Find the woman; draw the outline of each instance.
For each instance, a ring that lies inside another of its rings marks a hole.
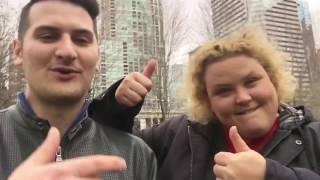
[[[284,70],[284,59],[260,33],[246,29],[237,34],[229,36],[217,41],[209,42],[198,48],[193,54],[188,68],[187,77],[185,81],[189,106],[188,115],[184,115],[165,122],[155,127],[143,130],[139,134],[155,152],[158,159],[159,173],[159,179],[174,180],[185,180],[212,179],[228,180],[299,179],[320,179],[319,173],[320,163],[320,122],[315,122],[311,114],[302,107],[295,108],[283,103],[289,101],[292,97],[295,89],[294,78]],[[96,113],[94,118],[103,123],[111,124],[103,121],[103,111]],[[128,128],[127,124],[122,126]]]

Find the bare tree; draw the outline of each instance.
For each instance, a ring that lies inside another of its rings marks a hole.
[[[313,88],[312,91],[312,96],[310,100],[310,104],[309,108],[310,108],[314,116],[318,118],[319,121],[320,119],[319,120],[320,112],[320,98],[318,94],[318,93],[320,90],[320,83],[318,83],[316,88]]]
[[[11,34],[10,29],[7,28],[7,17],[3,16],[5,15],[0,15],[0,63],[0,107],[2,108],[8,104],[8,101],[10,101],[10,99],[6,94],[8,89],[7,85],[8,73],[7,75],[8,64],[10,52],[10,48]]]
[[[196,24],[192,25],[193,34],[194,35],[190,37],[192,41],[197,43],[200,44],[204,41],[210,40],[210,39],[214,38],[214,32],[213,27],[212,16],[211,1],[205,0],[196,1],[198,2],[198,3],[195,9],[195,10],[197,13],[197,17],[198,21],[194,20]]]
[[[0,108],[4,108],[7,107],[15,102],[16,96],[17,91],[20,91],[24,86],[23,77],[22,73],[20,69],[14,67],[12,59],[13,58],[12,53],[12,41],[14,37],[14,25],[10,22],[9,18],[9,14],[4,13],[0,15],[0,71]]]
[[[320,116],[320,98],[319,94],[320,90],[320,83],[319,78],[318,81],[313,81],[312,84],[311,94],[310,103],[309,107],[313,113],[315,117],[319,117]],[[320,60],[320,49],[319,49],[315,56],[315,59]],[[318,73],[318,77],[320,72],[316,72]],[[317,119],[320,120],[319,118]]]
[[[169,77],[171,77],[171,73],[170,69],[172,53],[177,50],[177,48],[181,45],[187,34],[186,31],[184,18],[186,16],[180,7],[181,7],[181,2],[174,1],[169,4],[165,4],[162,6],[163,10],[167,12],[166,16],[164,16],[164,26],[165,56],[163,60],[159,61],[158,69],[157,84],[156,94],[158,102],[161,112],[161,117],[160,122],[164,121],[170,114],[170,98],[169,93],[170,87],[174,80]]]

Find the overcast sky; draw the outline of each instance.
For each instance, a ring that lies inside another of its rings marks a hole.
[[[313,25],[314,34],[316,42],[317,48],[320,48],[320,0],[308,0],[309,2],[309,6],[311,13],[311,17]]]

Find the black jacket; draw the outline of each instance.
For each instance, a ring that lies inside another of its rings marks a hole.
[[[181,180],[214,179],[212,168],[214,164],[213,158],[216,153],[225,150],[225,145],[224,138],[216,138],[219,137],[224,137],[223,129],[219,123],[212,123],[204,126],[190,121],[186,115],[169,120],[158,126],[148,129],[143,130],[140,135],[154,151],[158,159],[159,175],[159,179],[174,180]],[[297,180],[301,179],[308,180],[315,180],[320,178],[316,173],[320,173],[320,122],[312,122],[312,117],[308,116],[300,117],[297,112],[292,112],[289,108],[281,112],[280,127],[269,144],[265,147],[261,153],[267,160],[267,165],[266,180]]]
[[[225,150],[225,145],[224,138],[215,138],[218,137],[223,137],[223,129],[219,123],[213,123],[206,125],[202,125],[192,122],[185,114],[167,121],[155,127],[135,132],[138,136],[142,137],[145,141],[153,150],[157,157],[159,170],[158,174],[160,180],[214,180],[212,168],[214,164],[213,158],[216,153]],[[320,180],[320,166],[320,122],[316,122],[310,114],[301,107],[296,109],[288,106],[283,106],[280,115],[280,127],[270,142],[266,146],[261,153],[267,160],[267,165],[266,180]],[[115,122],[109,122],[103,119],[104,111],[93,110],[94,119],[103,124],[115,124]],[[124,122],[116,122],[117,128],[129,131],[132,126],[133,119],[130,121],[123,116]],[[127,114],[133,115],[129,110],[123,109],[122,115]],[[107,103],[102,98],[99,103],[105,106]]]

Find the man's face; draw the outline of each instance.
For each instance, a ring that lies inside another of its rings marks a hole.
[[[22,64],[28,86],[27,96],[30,96],[57,102],[79,101],[85,97],[91,85],[91,82],[94,76],[98,59],[98,50],[97,41],[94,32],[94,24],[89,14],[81,7],[67,2],[59,1],[43,1],[32,6],[29,16],[29,27],[22,42],[16,43],[15,51],[17,58],[16,63]]]

